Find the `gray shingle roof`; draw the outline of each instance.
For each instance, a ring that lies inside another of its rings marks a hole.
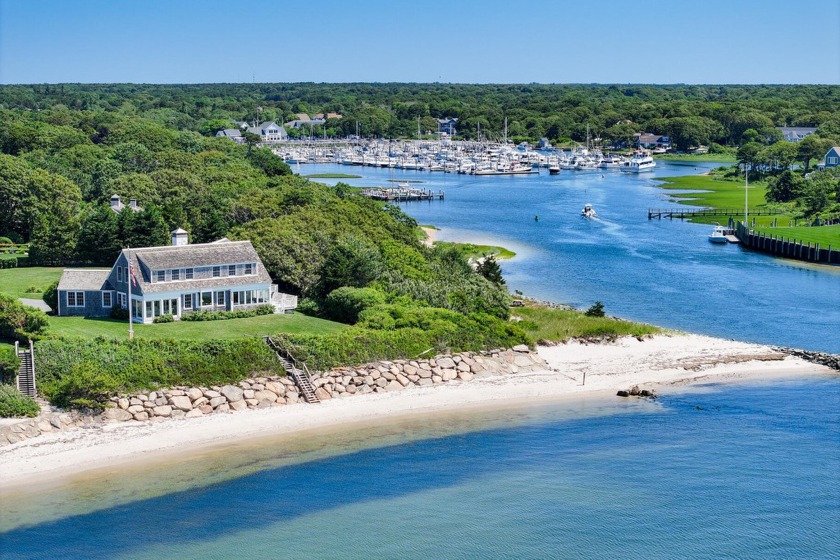
[[[109,269],[65,269],[60,279],[58,287],[59,290],[81,290],[85,291],[104,290],[111,290],[113,289],[108,280],[111,270]]]
[[[130,250],[136,277],[142,293],[151,293],[222,287],[231,287],[258,284],[271,284],[271,279],[250,241],[219,241],[212,243],[178,246],[170,246],[134,249]],[[168,282],[152,283],[139,264],[141,262],[151,270],[162,270],[216,266],[223,266],[231,264],[256,263],[256,275],[227,276]],[[124,255],[130,251],[124,250]]]

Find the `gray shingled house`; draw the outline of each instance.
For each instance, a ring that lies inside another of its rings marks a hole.
[[[250,241],[230,241],[226,239],[211,243],[189,245],[186,231],[179,229],[172,232],[172,245],[123,250],[110,270],[68,269],[64,271],[58,286],[58,316],[106,317],[110,314],[113,306],[128,309],[129,258],[132,264],[136,281],[131,287],[131,302],[134,321],[140,323],[151,323],[158,315],[171,314],[176,318],[198,310],[221,311],[247,309],[266,304],[273,304],[276,313],[291,312],[297,307],[297,297],[278,292]]]

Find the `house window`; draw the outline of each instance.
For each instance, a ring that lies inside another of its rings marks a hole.
[[[67,307],[84,307],[84,291],[67,291]]]
[[[236,265],[229,265],[228,268],[228,276],[235,276],[236,274]]]
[[[202,307],[212,306],[212,292],[202,292],[201,295],[201,303]]]
[[[192,309],[193,307],[193,295],[191,294],[184,294],[184,309]]]
[[[156,281],[159,282],[165,282],[166,276],[166,271],[164,270],[158,270],[160,271],[156,271]]]
[[[118,282],[122,282],[123,280],[123,272],[122,274],[123,267],[119,266],[116,267],[117,275],[117,280]]]
[[[246,263],[245,266],[244,274],[246,275],[250,275],[254,274],[254,264],[252,263]]]
[[[173,269],[171,272],[171,276],[173,281],[177,281],[180,280],[180,273],[181,273],[180,269]]]
[[[214,278],[222,276],[221,275],[221,267],[219,266],[213,266],[212,269],[212,275]]]
[[[193,268],[188,268],[186,269],[185,270],[185,279],[189,280],[193,279],[194,273]]]
[[[113,307],[113,295],[111,291],[102,292],[102,308],[109,308]]]
[[[144,303],[146,308],[145,317],[151,318],[154,317],[152,310],[152,301],[148,301]]]
[[[216,292],[216,305],[219,306],[224,306],[225,304],[225,292],[223,291],[220,291]]]
[[[123,310],[127,308],[127,298],[125,293],[122,293],[118,292],[118,299],[120,306]]]

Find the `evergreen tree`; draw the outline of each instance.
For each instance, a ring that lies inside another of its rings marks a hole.
[[[494,255],[484,255],[483,258],[476,267],[476,271],[488,280],[499,286],[505,285],[505,281],[502,275],[501,267],[496,260]]]
[[[121,248],[118,215],[107,205],[100,205],[89,212],[82,222],[77,245],[77,257],[80,262],[87,263],[98,266],[109,266],[113,264]]]

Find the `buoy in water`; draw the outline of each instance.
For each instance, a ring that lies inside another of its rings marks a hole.
[[[535,215],[534,219],[535,221],[539,221],[539,216],[537,215]]]

